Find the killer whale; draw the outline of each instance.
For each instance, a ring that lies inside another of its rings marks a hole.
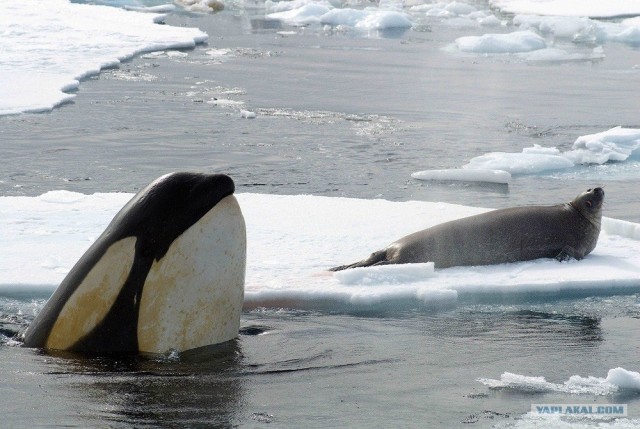
[[[77,262],[24,333],[24,346],[92,354],[115,353],[162,353],[188,350],[229,341],[238,335],[243,298],[246,263],[246,229],[241,210],[234,195],[235,184],[227,175],[178,172],[160,177],[138,193],[119,211],[105,230]]]

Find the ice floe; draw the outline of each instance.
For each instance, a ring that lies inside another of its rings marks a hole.
[[[80,80],[105,68],[116,66],[122,61],[144,52],[192,47],[207,40],[208,36],[198,29],[158,25],[165,15],[132,11],[114,7],[71,3],[67,0],[48,0],[45,7],[37,0],[0,1],[0,28],[3,46],[0,57],[0,115],[48,111],[74,98],[73,90],[78,88]]]
[[[605,217],[597,248],[583,260],[564,263],[543,259],[526,262],[479,267],[461,267],[434,271],[430,264],[389,265],[337,273],[327,272],[329,267],[359,260],[404,235],[445,221],[483,212],[488,209],[433,202],[399,202],[321,197],[304,195],[286,196],[239,193],[238,198],[247,223],[248,250],[245,301],[246,308],[265,307],[283,307],[332,311],[423,306],[434,307],[455,305],[459,300],[511,296],[517,300],[519,296],[560,297],[577,292],[605,294],[633,293],[640,290],[640,225]],[[3,239],[0,243],[0,294],[48,296],[77,260],[132,195],[119,193],[86,195],[64,191],[52,191],[37,197],[0,197],[0,216],[3,220]],[[554,200],[537,202],[553,204],[563,202]]]
[[[584,377],[577,375],[572,376],[566,381],[562,383],[555,383],[547,381],[544,376],[527,376],[506,372],[501,375],[499,380],[484,378],[477,380],[492,389],[503,389],[515,391],[538,393],[557,392],[577,395],[584,394],[606,396],[623,390],[635,392],[640,392],[640,373],[618,367],[609,370],[606,378],[591,376]]]
[[[640,152],[640,129],[615,127],[603,132],[578,137],[573,144],[571,150],[561,151],[555,147],[544,147],[536,144],[532,147],[524,148],[520,153],[498,152],[492,152],[473,158],[460,169],[425,171],[416,172],[412,174],[413,178],[424,180],[460,180],[485,182],[508,183],[512,175],[537,174],[546,172],[567,170],[580,165],[599,165],[615,162],[622,162],[634,157]],[[490,180],[493,176],[497,180]]]

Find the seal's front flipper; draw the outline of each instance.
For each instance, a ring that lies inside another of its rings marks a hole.
[[[583,258],[583,256],[572,247],[570,246],[565,246],[561,251],[555,258],[556,259],[560,262],[564,262],[573,259],[579,260]]]

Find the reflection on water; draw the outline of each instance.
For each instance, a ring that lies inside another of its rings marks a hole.
[[[550,312],[528,309],[513,309],[497,306],[490,309],[484,308],[477,310],[472,307],[437,316],[425,323],[425,329],[433,331],[433,335],[441,337],[447,341],[458,338],[479,343],[487,342],[498,343],[510,347],[516,344],[520,347],[527,348],[555,348],[561,345],[565,348],[575,348],[596,347],[604,338],[599,317],[590,315],[556,312]]]
[[[207,347],[179,355],[152,358],[132,357],[110,357],[88,358],[57,353],[52,355],[55,365],[46,375],[50,377],[65,378],[64,388],[71,390],[69,395],[82,403],[81,419],[87,426],[100,426],[106,422],[110,425],[134,427],[228,427],[233,425],[243,396],[243,379],[238,375],[242,352],[236,340],[224,346]]]
[[[602,330],[600,324],[601,318],[587,315],[578,315],[555,313],[531,310],[519,310],[508,315],[515,319],[518,325],[526,328],[526,330],[535,330],[542,329],[551,334],[566,335],[584,343],[604,341]]]
[[[282,28],[282,23],[278,20],[269,20],[264,18],[264,16],[261,17],[257,16],[250,19],[250,24],[252,31],[271,30],[278,30]]]

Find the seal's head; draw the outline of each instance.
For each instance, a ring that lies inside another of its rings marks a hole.
[[[590,189],[582,193],[572,200],[569,204],[584,217],[599,228],[600,226],[602,214],[602,207],[604,200],[604,190],[597,186],[596,188]]]

